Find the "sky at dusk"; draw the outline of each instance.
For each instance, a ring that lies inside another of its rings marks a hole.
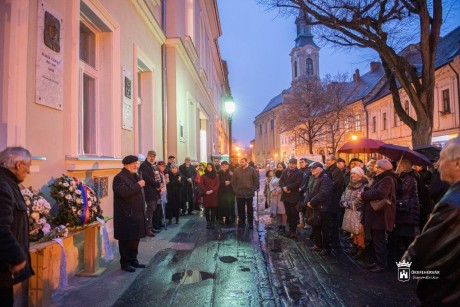
[[[217,0],[222,31],[222,36],[218,39],[222,58],[228,63],[230,85],[236,105],[232,128],[233,137],[241,146],[248,146],[250,141],[254,138],[254,119],[263,109],[271,99],[290,86],[291,80],[290,52],[294,46],[296,35],[295,16],[289,16],[279,15],[276,10],[268,11],[254,0]],[[351,51],[335,49],[333,45],[321,45],[318,39],[314,38],[316,43],[320,48],[320,74],[322,78],[327,74],[347,73],[351,77],[355,69],[359,69],[361,75],[369,71],[369,61],[378,61],[377,54],[370,50],[355,49]],[[455,3],[450,9],[449,16],[441,32],[442,36],[460,25],[460,3]]]

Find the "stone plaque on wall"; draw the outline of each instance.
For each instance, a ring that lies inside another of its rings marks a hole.
[[[36,103],[57,109],[62,110],[63,106],[63,67],[64,69],[63,56],[64,51],[63,44],[64,21],[58,13],[50,7],[44,1],[40,0],[38,3],[37,48],[36,79]]]
[[[122,90],[123,88],[122,99],[123,103],[122,124],[122,128],[128,130],[133,130],[133,111],[132,84],[132,74],[124,69],[123,70],[123,85]]]

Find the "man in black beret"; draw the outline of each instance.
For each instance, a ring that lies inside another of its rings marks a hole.
[[[114,202],[114,236],[119,242],[120,262],[122,270],[129,272],[135,272],[135,268],[145,268],[145,265],[138,262],[137,258],[139,241],[146,235],[146,219],[144,211],[145,203],[143,188],[146,182],[137,176],[137,164],[138,158],[132,155],[128,155],[122,161],[124,168],[114,178],[113,182]]]

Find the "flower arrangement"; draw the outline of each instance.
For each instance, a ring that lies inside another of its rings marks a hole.
[[[77,178],[64,175],[56,179],[50,186],[50,194],[57,202],[59,206],[58,214],[55,220],[56,224],[63,224],[67,226],[74,227],[81,226],[96,221],[97,217],[102,218],[102,210],[100,206],[100,201],[97,197],[93,189],[86,185],[80,180]]]
[[[50,224],[47,221],[51,208],[51,206],[48,201],[44,198],[42,194],[35,190],[31,187],[28,188],[21,186],[21,193],[27,206],[27,210],[29,222],[29,237],[31,241],[36,241],[40,240],[43,236],[50,232],[51,228]]]
[[[60,225],[52,229],[47,233],[38,241],[39,243],[53,240],[53,239],[61,237],[67,237],[68,235],[68,230],[65,225]]]

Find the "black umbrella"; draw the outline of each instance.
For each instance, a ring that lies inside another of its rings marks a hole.
[[[383,155],[393,160],[398,161],[404,159],[409,160],[412,164],[417,165],[427,166],[432,164],[428,158],[422,154],[418,152],[414,151],[407,147],[390,144],[387,144],[380,146],[378,152]]]
[[[436,161],[439,159],[441,148],[431,145],[425,145],[427,146],[422,146],[414,147],[414,149],[413,150],[422,154],[432,161]]]

